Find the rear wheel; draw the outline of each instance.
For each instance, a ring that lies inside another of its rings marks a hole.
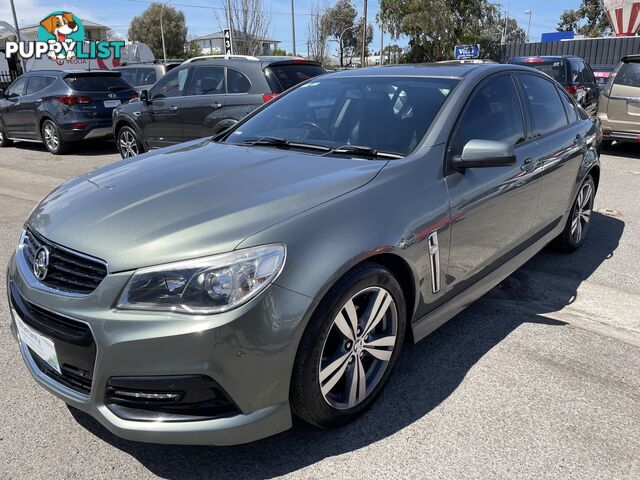
[[[320,304],[309,322],[297,353],[292,379],[291,396],[293,410],[301,418],[319,427],[332,427],[342,425],[354,419],[370,406],[384,385],[400,352],[405,332],[405,303],[402,289],[390,271],[376,264],[364,264],[348,274],[333,287]]]
[[[6,135],[6,133],[1,123],[0,125],[0,147],[6,147],[11,146],[12,142]]]
[[[53,154],[61,154],[68,150],[69,144],[62,139],[58,126],[51,120],[45,120],[42,125],[41,131],[42,139],[48,151]]]
[[[142,145],[135,131],[129,126],[124,126],[119,129],[116,140],[119,153],[123,159],[132,157],[144,152]]]
[[[553,241],[553,246],[562,251],[571,252],[577,249],[585,240],[590,224],[593,208],[595,193],[595,184],[592,176],[590,174],[582,184],[574,201],[568,220],[562,233]]]

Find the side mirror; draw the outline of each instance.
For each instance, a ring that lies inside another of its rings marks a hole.
[[[461,155],[453,157],[453,166],[457,169],[495,167],[508,166],[515,165],[517,160],[513,146],[503,142],[473,139],[469,141],[464,147]]]
[[[139,100],[143,102],[145,104],[149,104],[150,102],[149,98],[149,94],[148,90],[145,89],[141,91],[139,95]]]
[[[6,94],[4,89],[0,89],[0,99],[2,99],[6,98]]]

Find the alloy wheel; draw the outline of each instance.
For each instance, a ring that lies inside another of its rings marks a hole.
[[[583,240],[586,235],[587,230],[591,217],[593,201],[593,186],[590,182],[586,182],[581,188],[578,194],[574,208],[571,226],[571,238],[575,245],[577,245]]]
[[[369,396],[381,380],[395,349],[398,329],[398,316],[396,304],[390,293],[382,287],[375,286],[366,288],[357,293],[348,300],[334,319],[323,345],[319,367],[320,390],[325,401],[334,408],[342,410],[352,408],[361,403]]]
[[[54,151],[58,148],[59,144],[59,140],[57,131],[54,125],[50,122],[46,122],[44,128],[43,127],[44,139],[45,143],[49,150]]]
[[[4,136],[2,128],[0,126],[0,145],[4,140]]]
[[[126,129],[120,133],[119,140],[119,147],[122,158],[129,158],[138,155],[138,144],[136,139],[133,133],[130,130]]]

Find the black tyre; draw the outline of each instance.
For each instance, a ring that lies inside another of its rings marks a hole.
[[[42,141],[49,152],[55,155],[65,153],[69,147],[69,143],[63,140],[58,127],[56,123],[48,119],[42,123],[41,131]]]
[[[6,136],[6,133],[2,124],[0,124],[0,148],[5,147],[11,146],[13,142]]]
[[[333,427],[345,424],[353,420],[370,406],[383,387],[400,353],[406,329],[406,309],[404,295],[398,282],[389,270],[376,264],[368,263],[356,268],[343,277],[326,295],[311,318],[303,336],[296,356],[291,385],[291,402],[294,413],[309,423],[322,427]]]
[[[116,139],[116,144],[120,154],[123,159],[135,156],[144,152],[142,144],[137,134],[133,128],[129,126],[123,126],[118,131]]]
[[[574,201],[572,207],[570,214],[564,229],[560,235],[553,241],[552,246],[561,251],[568,252],[573,252],[583,243],[586,237],[591,220],[594,200],[596,190],[593,178],[590,174],[582,184]]]

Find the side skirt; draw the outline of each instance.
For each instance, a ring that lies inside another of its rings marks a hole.
[[[416,343],[424,338],[444,324],[485,294],[518,269],[538,253],[561,232],[565,225],[566,217],[563,217],[556,227],[524,250],[476,282],[472,285],[432,311],[412,322],[412,328],[414,343]]]

